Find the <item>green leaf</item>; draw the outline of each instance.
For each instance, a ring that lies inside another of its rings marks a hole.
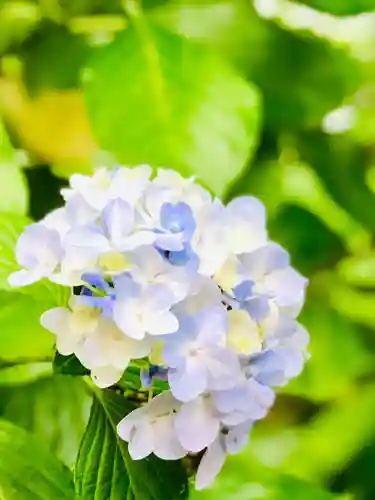
[[[80,443],[88,421],[92,397],[88,393],[87,386],[82,380],[74,377],[56,375],[38,379],[34,382],[17,387],[2,388],[1,393],[2,416],[23,428],[31,432],[61,460],[70,468],[74,465]]]
[[[299,2],[321,11],[329,13],[334,15],[341,16],[350,16],[358,14],[365,12],[370,12],[375,10],[375,0],[298,0]]]
[[[53,363],[53,369],[56,374],[60,374],[69,375],[79,376],[86,375],[90,373],[90,371],[82,365],[78,358],[73,354],[68,356],[64,356],[57,352],[56,351],[55,357]]]
[[[223,470],[217,478],[210,489],[198,492],[192,488],[190,496],[191,500],[213,500],[217,498],[241,500],[334,500],[334,495],[310,483],[291,476],[281,474],[263,467],[255,465],[252,469],[248,462],[246,456],[243,452],[242,454],[228,458]]]
[[[24,384],[33,382],[43,377],[50,376],[53,374],[51,363],[50,361],[38,362],[30,362],[30,360],[25,360],[25,364],[20,364],[17,362],[0,361],[0,387],[14,387],[21,386]]]
[[[59,500],[74,500],[74,492],[72,479],[70,471],[49,452],[44,448],[43,443],[15,425],[5,421],[0,421],[0,499],[5,500],[44,500],[48,499]]]
[[[222,60],[203,47],[148,23],[140,15],[125,31],[121,32],[113,42],[96,53],[84,74],[84,90],[94,132],[102,148],[107,149],[117,155],[119,160],[130,165],[145,163],[177,169],[184,175],[196,175],[216,193],[222,193],[230,181],[236,178],[246,164],[257,141],[259,122],[259,99],[257,91]]]
[[[116,426],[121,419],[135,408],[135,404],[112,391],[107,390],[98,393],[94,399],[89,423],[84,437],[82,441],[75,469],[76,487],[78,497],[83,500],[92,500],[93,496],[98,500],[181,500],[187,498],[187,479],[180,461],[164,461],[152,456],[140,461],[133,461],[128,453],[127,444],[118,438],[116,431]]]
[[[38,360],[48,358],[52,359],[54,350],[55,336],[40,326],[40,316],[44,309],[43,304],[39,304],[32,296],[16,293],[0,291],[0,298],[2,306],[0,309],[0,358],[10,360],[37,358]]]
[[[26,214],[28,207],[28,190],[25,175],[19,167],[16,156],[7,134],[3,123],[0,118],[0,212],[12,212],[22,214]]]

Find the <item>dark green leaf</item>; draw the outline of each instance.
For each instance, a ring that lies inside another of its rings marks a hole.
[[[349,16],[359,14],[365,12],[375,11],[375,0],[298,0],[299,2],[309,6],[316,9],[335,15],[340,16]]]
[[[0,7],[0,53],[2,54],[11,48],[17,47],[36,27],[39,21],[39,10],[38,6],[31,2],[23,2],[20,6],[20,4],[11,0],[5,1],[7,2],[2,1]]]
[[[44,447],[40,440],[33,437],[22,429],[6,421],[0,421],[0,499],[6,500],[74,500],[74,489],[70,471],[49,452]]]
[[[56,374],[73,375],[77,376],[78,375],[86,375],[90,373],[90,371],[82,365],[78,358],[73,354],[68,356],[64,356],[57,352],[56,351],[55,357],[53,363],[53,369]]]
[[[92,500],[94,496],[98,500],[181,500],[187,498],[187,480],[186,475],[179,461],[164,461],[152,456],[140,461],[133,461],[128,453],[127,444],[118,438],[116,431],[116,426],[121,419],[135,408],[135,404],[112,391],[107,390],[100,393],[95,397],[88,426],[81,445],[75,469],[77,494],[81,500]]]
[[[28,41],[23,54],[24,66],[23,64],[24,77],[26,84],[31,95],[37,94],[44,89],[53,89],[62,90],[78,87],[80,72],[87,59],[89,52],[89,47],[83,38],[77,35],[72,34],[69,30],[61,25],[50,23],[46,23],[40,27]]]
[[[195,174],[217,193],[222,193],[229,182],[236,178],[246,164],[257,141],[259,118],[259,101],[258,94],[252,85],[248,84],[223,61],[201,46],[193,43],[184,38],[146,23],[145,19],[138,17],[134,24],[118,35],[114,41],[95,55],[85,73],[84,86],[88,108],[94,130],[100,145],[116,154],[121,161],[130,165],[148,163],[154,166],[167,166],[178,170],[185,175]]]
[[[375,233],[375,197],[367,185],[365,176],[366,172],[364,167],[369,161],[369,151],[360,147],[349,139],[343,141],[341,137],[329,136],[319,131],[300,133],[298,148],[302,158],[314,168],[334,200],[348,211],[352,217]]]

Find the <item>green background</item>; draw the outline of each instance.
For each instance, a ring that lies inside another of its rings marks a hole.
[[[61,290],[41,283],[20,291],[10,291],[5,277],[16,267],[13,255],[15,239],[29,219],[38,219],[63,202],[58,192],[73,172],[91,172],[94,165],[113,162],[113,155],[131,166],[142,162],[174,168],[184,175],[196,175],[208,189],[228,200],[243,193],[257,196],[267,205],[269,234],[289,250],[294,266],[309,278],[310,284],[301,320],[311,334],[310,358],[303,375],[281,390],[271,414],[256,426],[245,451],[229,460],[212,490],[191,494],[193,499],[274,500],[375,500],[375,35],[375,0],[144,0],[142,4],[134,0],[56,0],[22,1],[0,0],[0,417],[36,435],[36,439],[72,469],[90,409],[91,394],[79,378],[52,374],[53,338],[38,325],[42,310],[65,301]],[[46,484],[44,496],[34,491],[39,477],[29,478],[31,487],[18,486],[8,470],[0,465],[0,499],[24,500],[53,497]],[[3,457],[14,432],[5,421],[0,428],[0,451]],[[127,496],[110,496],[113,500],[134,499],[134,492]],[[17,471],[17,453],[8,459]],[[24,472],[14,472],[21,484]],[[61,488],[71,488],[67,477]]]

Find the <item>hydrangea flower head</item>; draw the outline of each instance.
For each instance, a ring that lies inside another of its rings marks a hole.
[[[226,206],[192,179],[185,179],[174,171],[160,169],[153,178],[151,167],[143,165],[133,168],[118,166],[111,170],[100,168],[91,176],[73,175],[69,187],[62,192],[66,203],[39,222],[28,226],[20,237],[16,249],[16,256],[21,269],[8,277],[11,286],[26,286],[43,278],[71,288],[71,299],[65,307],[57,307],[44,312],[41,318],[42,325],[56,336],[56,347],[61,355],[75,355],[90,372],[94,383],[102,388],[117,384],[129,366],[137,368],[143,389],[150,391],[150,400],[119,421],[117,430],[120,437],[129,443],[129,453],[134,460],[140,460],[152,453],[165,460],[175,460],[191,453],[202,455],[195,482],[198,489],[208,486],[219,472],[228,454],[237,453],[246,443],[250,431],[257,421],[265,417],[275,401],[274,387],[283,385],[301,372],[307,359],[308,334],[296,319],[303,305],[307,280],[292,268],[288,253],[267,236],[265,209],[261,202],[249,195],[234,199]]]

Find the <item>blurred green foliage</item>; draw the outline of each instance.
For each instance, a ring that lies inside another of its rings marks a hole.
[[[302,376],[280,391],[276,405],[267,419],[256,426],[246,451],[230,459],[212,491],[192,492],[192,499],[275,500],[374,500],[375,484],[373,465],[375,457],[375,62],[375,2],[371,0],[147,0],[54,0],[24,1],[0,0],[0,417],[0,499],[24,500],[71,498],[71,477],[55,456],[72,468],[88,416],[91,396],[81,380],[52,373],[53,337],[39,326],[39,313],[48,306],[67,303],[66,293],[59,287],[43,283],[11,293],[5,277],[16,268],[13,245],[25,224],[62,204],[59,190],[73,172],[91,172],[92,166],[114,155],[131,164],[143,162],[176,168],[186,175],[196,174],[208,188],[228,199],[239,194],[252,194],[262,199],[268,209],[270,235],[289,249],[295,266],[311,280],[302,320],[311,334],[311,357]],[[42,451],[29,452],[38,440],[44,442]],[[8,450],[8,443],[20,443],[17,454]],[[98,409],[97,419],[104,428],[109,425]],[[108,448],[114,436],[107,434],[102,444]],[[19,482],[27,469],[26,483]]]

